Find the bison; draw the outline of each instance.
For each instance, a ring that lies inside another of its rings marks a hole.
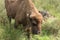
[[[28,35],[27,35],[29,39],[30,33],[29,35],[30,31],[32,34],[39,34],[41,30],[41,24],[43,19],[42,15],[38,12],[37,8],[35,7],[33,2],[31,1],[33,0],[5,0],[5,5],[7,13],[8,18],[11,25],[11,20],[12,18],[16,20],[15,21],[14,27],[17,28],[19,24],[22,24],[25,29],[23,30],[26,30],[28,33]],[[35,26],[33,23],[34,20],[37,24]]]

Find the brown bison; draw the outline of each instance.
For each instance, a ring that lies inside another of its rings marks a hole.
[[[39,34],[41,30],[41,26],[42,20],[43,19],[42,16],[38,11],[34,5],[32,1],[33,0],[5,0],[5,5],[7,13],[8,18],[11,24],[11,18],[15,19],[15,23],[14,27],[17,28],[19,24],[22,24],[25,29],[28,33],[28,35],[31,31],[33,34]],[[34,21],[38,24],[34,25],[35,23],[32,21]],[[34,23],[34,24],[33,25],[33,23]],[[29,38],[29,35],[28,36]]]

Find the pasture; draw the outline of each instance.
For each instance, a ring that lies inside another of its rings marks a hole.
[[[60,40],[60,0],[33,0],[34,3],[38,10],[45,10],[49,11],[49,13],[54,17],[49,17],[46,21],[42,23],[42,33],[39,35],[33,35],[32,40]],[[0,0],[0,40],[27,40],[25,32],[22,30],[21,31],[22,25],[18,27],[20,28],[18,29],[14,29],[14,26],[13,28],[14,24],[14,18],[12,21],[11,26],[12,24],[11,29],[9,23],[6,12],[4,2],[6,0]]]

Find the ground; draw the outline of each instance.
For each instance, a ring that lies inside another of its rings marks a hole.
[[[59,3],[60,0],[33,0],[33,2],[34,2],[36,7],[37,7],[38,10],[45,10],[49,11],[49,12],[53,17],[48,18],[44,23],[43,21],[42,28],[42,33],[39,35],[33,35],[32,40],[60,40],[60,1]],[[24,34],[23,30],[19,29],[18,30],[14,29],[13,24],[14,26],[14,20],[12,20],[12,21],[11,25],[12,24],[11,28],[12,26],[11,30],[10,28],[8,20],[6,14],[6,12],[4,4],[4,0],[0,0],[0,40],[26,40],[27,39],[25,33]],[[19,27],[20,27],[20,26],[19,25]],[[22,27],[21,26],[21,28],[22,28]]]

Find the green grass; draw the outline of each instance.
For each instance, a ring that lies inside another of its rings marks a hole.
[[[32,40],[60,40],[60,1],[59,3],[60,0],[51,0],[53,1],[49,0],[33,0],[34,3],[38,10],[48,10],[51,15],[55,16],[56,19],[52,18],[53,19],[49,18],[47,19],[46,22],[45,21],[42,25],[42,33],[39,35],[33,35]],[[22,29],[21,31],[21,28],[19,29],[14,29],[13,24],[14,26],[14,20],[12,20],[12,24],[11,28],[12,26],[11,30],[9,24],[6,14],[6,12],[4,4],[4,0],[0,0],[0,36],[0,40],[26,40],[27,39],[25,34]],[[5,21],[6,21],[5,26],[4,23]],[[1,23],[2,20],[4,22]],[[56,5],[57,5],[57,6],[56,7]],[[3,17],[3,18],[2,19],[2,17]],[[20,26],[19,25],[19,27],[20,27]],[[5,20],[4,20],[4,19],[5,19]]]

